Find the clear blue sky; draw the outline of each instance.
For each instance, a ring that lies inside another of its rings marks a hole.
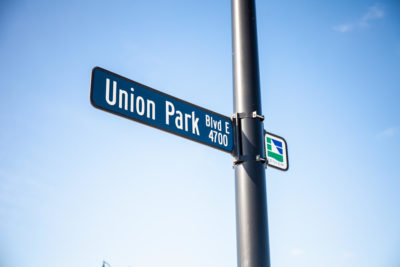
[[[105,260],[113,267],[182,266],[236,267],[234,172],[231,155],[93,108],[89,100],[91,68],[99,66],[187,101],[228,116],[233,113],[230,1],[16,1],[0,1],[0,267],[25,266],[29,267],[98,266]],[[267,193],[272,267],[400,267],[400,155],[400,1],[315,1],[257,1],[257,14],[262,100],[266,129],[287,139],[291,166],[287,173],[267,168]]]

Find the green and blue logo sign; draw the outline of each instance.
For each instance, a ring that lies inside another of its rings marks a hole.
[[[288,162],[287,145],[285,139],[267,132],[264,132],[265,144],[265,151],[268,162],[268,166],[269,166],[282,170],[286,171],[288,168]]]

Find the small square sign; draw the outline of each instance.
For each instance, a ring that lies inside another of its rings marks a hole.
[[[288,161],[287,144],[284,138],[275,135],[264,131],[264,133],[265,153],[268,161],[268,166],[269,166],[285,171],[287,171],[289,166]]]

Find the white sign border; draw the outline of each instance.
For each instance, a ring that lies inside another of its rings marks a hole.
[[[289,168],[288,152],[288,148],[286,140],[282,137],[275,134],[273,134],[264,130],[264,146],[265,156],[268,161],[268,166],[282,171],[287,171]],[[283,141],[283,145],[284,155],[286,164],[286,168],[280,168],[279,166],[271,165],[268,159],[267,148],[267,144],[266,139],[267,135],[280,139]]]

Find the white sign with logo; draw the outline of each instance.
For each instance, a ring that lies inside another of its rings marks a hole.
[[[279,169],[287,172],[289,165],[288,161],[287,144],[284,138],[278,136],[264,131],[265,152],[267,160],[268,160],[268,166]]]

